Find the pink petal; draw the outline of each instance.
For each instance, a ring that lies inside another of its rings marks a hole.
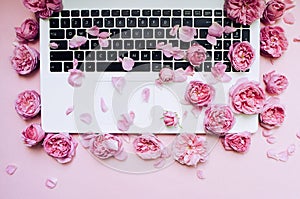
[[[286,13],[285,15],[284,13],[283,21],[287,24],[294,24],[295,22],[295,16],[291,13]]]
[[[67,115],[68,115],[73,112],[74,108],[73,107],[69,107],[69,109],[68,107],[65,113]]]
[[[272,149],[271,149],[267,151],[267,157],[275,160],[278,160],[278,154]]]
[[[127,159],[128,157],[127,151],[126,153],[123,149],[123,151],[113,156],[118,160],[123,161]]]
[[[206,39],[210,44],[215,45],[217,44],[217,40],[215,36],[212,36],[208,34],[206,38]]]
[[[185,72],[182,68],[178,68],[180,69],[176,69],[174,72],[174,77],[173,82],[185,82],[187,80],[187,76]]]
[[[122,66],[125,71],[131,71],[135,63],[133,59],[128,57],[124,57],[122,61]]]
[[[233,78],[229,75],[225,73],[221,78],[221,82],[230,82],[232,79]]]
[[[276,155],[278,155],[278,160],[282,161],[283,162],[289,161],[288,160],[289,156],[288,158],[288,153],[285,149],[285,151],[280,152]]]
[[[237,29],[233,27],[229,26],[225,26],[224,29],[224,33],[229,34],[235,32]]]
[[[191,111],[193,115],[197,118],[199,117],[202,111],[202,107],[193,107]]]
[[[115,89],[120,93],[122,93],[122,91],[126,83],[126,81],[124,77],[112,77],[112,83]]]
[[[6,172],[8,175],[12,175],[16,172],[17,168],[17,166],[12,164],[9,164],[6,168]]]
[[[192,66],[188,66],[185,70],[186,71],[184,71],[187,76],[193,76],[195,72],[194,73],[194,68]]]
[[[80,87],[82,85],[84,77],[85,77],[84,73],[80,70],[76,69],[70,69],[69,72],[68,83],[73,87]]]
[[[120,134],[120,136],[125,142],[130,143],[130,138],[129,134],[123,133],[124,134]]]
[[[209,27],[208,32],[208,33],[210,36],[217,37],[221,37],[224,31],[224,29],[219,23],[215,22]]]
[[[99,28],[96,26],[94,26],[90,28],[87,30],[87,33],[93,36],[98,36],[99,34]]]
[[[73,61],[73,68],[76,69],[78,65],[78,61],[79,60],[75,59]]]
[[[299,140],[300,138],[300,132],[299,130],[296,134],[296,136]]]
[[[290,144],[292,145],[288,146],[287,151],[288,155],[290,156],[294,154],[296,149],[296,145],[294,144]]]
[[[293,39],[293,42],[300,42],[300,35],[296,37]]]
[[[98,38],[107,39],[109,36],[110,38],[111,33],[107,32],[101,32],[98,36],[100,37]]]
[[[92,120],[92,116],[88,113],[84,113],[80,115],[80,120],[85,123],[87,124],[91,124]]]
[[[175,60],[179,60],[184,58],[185,56],[185,52],[177,47],[173,47],[172,50],[172,54]]]
[[[102,47],[108,47],[109,45],[108,39],[105,39],[99,38],[99,45]]]
[[[270,136],[269,137],[268,136],[266,140],[269,144],[273,144],[277,142],[277,141],[276,137]]]
[[[52,189],[56,187],[57,183],[58,180],[55,178],[49,178],[47,179],[46,180],[45,185],[47,188]]]
[[[156,49],[161,50],[165,45],[165,43],[164,42],[160,42],[156,44]]]
[[[49,45],[50,48],[53,49],[57,49],[59,46],[57,43],[53,42],[52,41]]]
[[[148,88],[144,88],[142,92],[142,100],[147,103],[149,102],[150,93],[150,89]]]
[[[182,118],[183,121],[187,116],[188,114],[188,111],[184,111]]]
[[[185,26],[183,26],[179,28],[179,39],[184,42],[189,42],[193,40],[195,35],[197,35],[196,29],[193,27]]]
[[[71,48],[75,48],[79,47],[87,42],[87,38],[82,36],[79,36],[75,35],[69,42],[69,47]]]
[[[196,174],[199,179],[205,179],[205,178],[203,170],[197,170]]]
[[[100,101],[101,108],[102,112],[107,112],[108,110],[108,108],[103,98],[101,98]]]
[[[274,133],[271,131],[262,129],[264,130],[262,130],[262,134],[264,137],[268,137],[272,135]]]
[[[174,28],[173,26],[169,33],[171,36],[176,36],[177,32],[179,28],[179,25],[175,25]]]
[[[131,111],[129,114],[123,114],[121,115],[121,119],[118,120],[117,124],[117,128],[121,131],[127,131],[133,123],[135,117],[135,113]]]
[[[159,168],[163,168],[165,166],[166,162],[165,158],[158,158],[154,163],[153,165],[155,169],[156,168],[159,169]]]

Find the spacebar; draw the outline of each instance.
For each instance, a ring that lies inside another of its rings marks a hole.
[[[103,71],[110,72],[125,72],[125,71],[122,66],[122,63],[120,62],[97,62],[97,72],[105,72]],[[135,62],[135,63],[132,70],[130,71],[137,72],[145,72],[150,71],[150,63],[144,62]]]

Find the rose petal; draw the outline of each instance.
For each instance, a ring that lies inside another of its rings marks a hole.
[[[69,72],[68,83],[73,87],[80,87],[82,85],[84,77],[85,77],[84,73],[82,71],[78,69],[70,69]]]
[[[174,72],[174,77],[173,82],[185,82],[187,80],[187,76],[185,72],[182,68],[178,68],[180,69],[176,69]]]
[[[69,47],[71,48],[75,48],[79,47],[87,42],[87,38],[82,36],[79,36],[75,35],[69,42]]]
[[[57,183],[58,180],[55,178],[49,178],[47,179],[46,180],[45,185],[47,188],[52,189],[56,187]]]
[[[171,152],[168,148],[164,148],[161,152],[161,158],[166,158],[164,159],[171,157]]]
[[[206,39],[210,44],[215,45],[217,44],[217,40],[215,36],[212,36],[208,34],[206,38]]]
[[[74,109],[73,106],[68,108],[67,109],[65,113],[67,115],[68,115],[73,112]]]
[[[266,140],[269,144],[273,144],[277,142],[277,141],[276,137],[270,136],[269,137],[268,136]]]
[[[224,33],[229,34],[235,32],[237,29],[234,27],[229,26],[225,26],[224,29]]]
[[[16,172],[17,168],[17,166],[13,164],[9,164],[6,168],[6,172],[8,175],[12,175]]]
[[[296,134],[296,136],[299,140],[300,138],[300,132],[299,130]]]
[[[300,42],[300,35],[296,37],[293,39],[293,42]]]
[[[179,28],[179,39],[184,42],[191,42],[197,34],[196,29],[193,27],[185,26],[183,26]]]
[[[264,137],[268,137],[272,135],[274,133],[271,131],[263,129],[262,132],[262,134]]]
[[[272,149],[271,149],[267,151],[267,157],[275,160],[278,160],[278,156],[276,152]]]
[[[188,114],[188,111],[184,111],[182,118],[183,121],[187,116]]]
[[[80,120],[85,123],[87,124],[91,124],[92,120],[92,116],[88,113],[84,113],[80,115]]]
[[[105,39],[99,38],[99,45],[102,47],[108,47],[109,45],[108,39]]]
[[[99,28],[96,26],[94,26],[90,28],[87,30],[87,33],[93,36],[98,36],[99,34]]]
[[[79,60],[75,59],[73,61],[73,68],[76,69],[78,65],[78,61]]]
[[[288,155],[290,156],[294,154],[296,149],[296,145],[294,144],[292,144],[288,146],[287,151]]]
[[[286,13],[283,18],[283,21],[287,24],[294,24],[295,22],[295,16],[291,13]]]
[[[285,149],[285,151],[280,152],[277,154],[278,158],[278,160],[283,161],[281,162],[285,162],[288,161],[289,155],[288,157],[288,153]]]
[[[126,83],[126,81],[124,77],[112,77],[112,83],[115,89],[120,93],[122,93],[124,87]]]
[[[53,49],[57,49],[59,46],[57,43],[53,42],[52,41],[49,45],[50,48]]]
[[[135,63],[133,59],[128,57],[124,57],[122,60],[122,66],[125,71],[131,71]]]
[[[179,28],[179,25],[174,25],[176,26],[173,26],[169,33],[171,36],[176,36],[177,32]]]
[[[188,66],[184,71],[187,76],[193,76],[195,72],[193,67],[192,66]]]
[[[164,42],[160,42],[156,44],[156,48],[157,50],[161,50],[165,45],[165,43]]]
[[[193,107],[191,111],[193,115],[197,118],[199,117],[202,111],[202,107]]]
[[[149,102],[150,93],[150,89],[148,88],[144,88],[142,91],[142,100],[147,103]]]
[[[100,37],[98,38],[107,39],[109,36],[110,38],[111,33],[107,32],[101,32],[98,36]]]
[[[123,133],[124,134],[120,134],[120,136],[125,142],[130,143],[130,138],[129,134]]]
[[[101,98],[100,101],[101,108],[102,112],[107,112],[108,110],[108,108],[103,98]]]
[[[123,161],[127,159],[128,157],[127,151],[126,153],[123,149],[123,151],[113,156],[118,160]]]
[[[156,168],[159,169],[159,168],[163,168],[165,166],[166,162],[165,158],[160,158],[156,160],[153,165],[155,169]]]
[[[133,121],[135,117],[134,111],[133,113],[132,111],[128,114],[126,113],[121,115],[121,119],[118,120],[117,124],[117,128],[121,131],[127,131],[133,123]]]
[[[208,28],[208,35],[212,36],[213,37],[221,37],[224,31],[224,29],[219,23],[215,22]]]
[[[205,179],[205,178],[203,170],[197,170],[196,174],[199,179]]]

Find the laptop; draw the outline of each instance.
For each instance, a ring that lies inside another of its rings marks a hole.
[[[230,82],[213,84],[216,93],[213,104],[228,104],[229,89],[239,78],[246,77],[250,80],[259,81],[259,21],[254,22],[251,26],[242,26],[234,23],[224,17],[223,6],[224,0],[191,0],[187,2],[180,0],[165,1],[115,0],[108,1],[100,0],[63,0],[64,10],[55,14],[48,20],[40,20],[40,44],[41,114],[41,121],[43,129],[47,132],[59,132],[82,133],[92,132],[113,133],[153,133],[157,134],[190,133],[205,133],[203,126],[204,110],[197,116],[192,114],[192,106],[183,103],[185,90],[190,80],[198,80],[209,83],[210,69],[216,62],[222,62],[230,66],[227,54],[231,43],[239,41],[249,41],[254,48],[256,57],[249,72],[237,72],[229,68],[227,73],[233,78]],[[177,38],[167,34],[174,25],[183,25],[194,26],[197,18],[201,18],[202,24],[195,27],[198,33],[194,40],[207,48],[208,58],[187,82],[165,84],[158,87],[155,82],[162,67],[168,67],[174,70],[182,66],[185,67],[189,64],[184,60],[178,61],[164,57],[159,50],[155,49],[154,43],[165,41],[185,50],[191,45],[181,41]],[[218,38],[219,46],[212,46],[206,40],[207,29],[214,22],[237,27],[238,31],[226,37]],[[250,132],[256,132],[258,127],[257,115],[236,115],[236,122],[230,132],[241,132],[246,130]],[[82,86],[75,88],[69,85],[67,81],[69,74],[68,70],[72,67],[72,61],[76,58],[79,62],[78,68],[82,70],[85,76]],[[87,34],[86,30],[93,26],[98,26],[100,30],[112,33],[108,47],[102,48],[96,44],[97,39]],[[172,111],[178,113],[180,126],[171,128],[165,126],[162,119],[164,111]],[[133,123],[127,131],[120,131],[116,125],[123,115],[134,111],[135,117]],[[135,60],[134,71],[124,72],[116,58],[128,56]],[[84,36],[88,38],[87,44],[75,49],[69,49],[68,42],[75,35]],[[123,77],[126,83],[121,92],[114,88],[112,81],[113,77]],[[142,97],[142,92],[147,88],[149,92],[149,99],[146,103]],[[48,48],[52,41],[60,44],[58,49]],[[90,115],[89,122],[84,122],[80,119],[83,114]],[[106,113],[101,110],[101,98],[107,107]],[[66,116],[66,110],[72,106],[73,112]],[[148,39],[144,33],[149,31],[154,34]],[[149,23],[142,25],[138,23],[142,18]],[[136,22],[132,24],[132,20]],[[165,23],[161,23],[163,19]]]

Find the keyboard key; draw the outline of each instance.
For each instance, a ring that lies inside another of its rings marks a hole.
[[[168,68],[173,69],[173,63],[171,62],[163,62],[162,68],[163,67],[164,68]]]
[[[164,31],[166,30],[162,29],[155,29],[155,38],[164,38]]]
[[[116,27],[125,27],[125,18],[117,18],[116,21]]]
[[[129,50],[134,49],[134,41],[132,40],[124,40],[124,49],[125,49]]]
[[[99,41],[97,40],[91,40],[91,49],[100,49]]]
[[[111,61],[115,61],[117,58],[117,52],[115,51],[108,51],[107,54],[107,60]]]
[[[88,28],[92,27],[92,18],[83,18],[82,21],[83,27]]]
[[[81,16],[85,17],[88,16],[89,16],[89,10],[81,10]]]
[[[62,10],[61,13],[61,17],[69,17],[70,15],[70,11],[68,10]]]
[[[113,49],[123,49],[123,45],[122,40],[113,40]]]
[[[148,25],[148,19],[146,18],[139,18],[138,21],[138,27],[147,27]]]
[[[162,55],[161,51],[152,51],[152,60],[161,60],[162,59]]]
[[[79,17],[80,12],[78,11],[80,10],[72,10],[71,12],[71,16],[74,17]]]
[[[77,29],[77,35],[80,36],[86,37],[86,30],[84,29]]]
[[[60,62],[50,62],[50,71],[53,72],[62,72],[62,63]]]
[[[217,42],[215,46],[214,45],[214,49],[219,50],[223,49],[222,48],[222,41],[221,40],[217,40]]]
[[[153,15],[154,16],[161,16],[161,10],[154,10],[152,11]]]
[[[132,16],[140,16],[140,10],[132,10],[131,12]]]
[[[125,58],[123,57],[128,57],[128,51],[119,51],[118,56],[118,57]]]
[[[223,42],[223,46],[225,47],[222,47],[226,50],[228,50],[229,49],[231,45],[231,41],[229,40],[224,40]]]
[[[103,19],[101,18],[95,18],[93,19],[94,23],[93,22],[94,26],[96,26],[100,28],[103,27]]]
[[[152,27],[158,27],[159,25],[159,18],[150,18],[149,21],[149,26]]]
[[[99,16],[100,13],[99,10],[92,10],[91,12],[91,16]]]
[[[120,10],[112,10],[112,16],[120,16]]]
[[[70,28],[70,19],[68,18],[62,18],[61,21],[61,28]]]
[[[171,57],[166,57],[163,53],[163,59],[164,61],[168,61],[173,60],[173,59],[172,55]]]
[[[110,32],[111,33],[110,38],[120,38],[120,29],[111,29]]]
[[[139,60],[139,51],[131,51],[130,54],[130,58],[132,58],[134,60]]]
[[[156,40],[146,40],[146,49],[155,49],[156,47],[156,43],[157,45]]]
[[[141,60],[146,61],[150,60],[150,51],[141,51]]]
[[[193,18],[183,18],[183,26],[188,26],[192,27],[193,26],[192,22],[193,24],[192,19]]]
[[[192,16],[192,10],[184,10],[183,12],[184,16]]]
[[[223,60],[225,61],[229,61],[228,54],[229,51],[224,51],[223,54]]]
[[[152,62],[152,71],[155,72],[159,72],[160,71],[162,67],[162,63],[158,62]]]
[[[67,72],[71,69],[73,69],[73,62],[64,62],[64,72]]]
[[[64,39],[65,35],[65,33],[63,29],[53,29],[51,30],[50,31],[50,39]]]
[[[130,27],[136,27],[137,22],[136,24],[136,18],[127,18],[127,26]]]
[[[223,21],[222,18],[215,18],[214,21],[215,22],[221,25],[221,27],[223,23],[221,22]]]
[[[101,13],[102,16],[110,16],[110,10],[102,10]]]
[[[137,72],[146,72],[150,71],[150,63],[146,62],[135,62],[134,66],[132,71]]]
[[[163,16],[171,16],[171,10],[163,10]]]
[[[181,26],[181,18],[172,18],[172,26],[173,28],[176,24],[177,25]]]
[[[124,38],[131,38],[131,30],[129,29],[122,29],[121,32],[121,37]]]
[[[175,62],[174,69],[175,70],[180,68],[185,69],[189,66],[190,66],[190,63],[188,62]]]
[[[194,66],[195,73],[196,72],[202,72],[203,70],[203,64],[199,65],[201,66]]]
[[[207,51],[206,54],[206,61],[211,61],[212,59],[212,51]]]
[[[133,29],[132,32],[132,37],[135,38],[142,38],[142,29]]]
[[[173,16],[181,16],[181,10],[173,10]]]
[[[89,40],[87,40],[85,44],[81,45],[80,48],[82,50],[89,50],[90,49],[89,44]]]
[[[212,63],[210,62],[204,62],[204,71],[207,72],[211,72]]]
[[[231,26],[232,22],[230,19],[226,18],[224,20],[224,26]]]
[[[114,18],[106,18],[104,19],[105,27],[114,27]]]
[[[231,70],[231,64],[232,63],[228,62],[223,63],[227,65],[227,67],[225,71],[226,72],[230,72]]]
[[[212,19],[210,18],[194,18],[194,27],[210,27],[212,24]]]
[[[139,49],[145,49],[145,40],[135,40],[135,49],[141,50]]]
[[[171,30],[172,29],[166,29],[166,38],[173,38],[171,39],[176,38],[176,34],[175,36],[173,36],[169,34]]]
[[[53,12],[51,16],[52,17],[59,17],[59,12]]]
[[[80,28],[81,26],[81,19],[79,18],[72,18],[72,23],[71,21],[72,25],[72,28]]]
[[[153,38],[153,29],[144,29],[144,38]]]
[[[59,28],[59,19],[56,19],[50,18],[49,25],[50,23],[50,28]]]
[[[231,39],[231,35],[233,34],[230,33],[224,33],[223,36],[224,39]]]
[[[180,49],[186,50],[187,49],[191,46],[190,42],[186,42],[180,41]]]
[[[102,49],[106,50],[111,49],[111,40],[108,40],[108,46],[106,47],[102,47]]]
[[[65,40],[51,40],[50,43],[54,42],[58,44],[58,48],[56,49],[51,49],[54,50],[67,50],[68,48],[68,42]]]
[[[122,65],[122,63],[120,62],[97,62],[96,65],[96,70],[99,72],[105,72],[103,71],[111,72],[115,72],[124,71]]]
[[[96,54],[96,60],[101,61],[107,60],[106,59],[106,51],[97,51]]]
[[[211,44],[206,41],[208,40],[198,40],[194,41],[201,45],[205,48],[208,49],[212,49],[212,45]]]
[[[248,29],[243,29],[242,32],[242,41],[246,41],[250,42],[250,30]]]
[[[123,10],[121,11],[122,15],[123,16],[130,16],[130,10]]]
[[[178,40],[169,40],[168,43],[172,44],[173,47],[178,47]]]
[[[161,18],[161,27],[170,27],[170,19],[168,18]]]
[[[73,61],[73,52],[71,51],[63,51],[57,52],[57,51],[55,52],[51,51],[50,54],[50,60],[53,61]]]
[[[214,10],[214,16],[218,16],[222,17],[223,14],[221,13],[223,13],[222,10]]]
[[[202,10],[194,10],[194,16],[202,16]]]
[[[240,29],[237,29],[236,31],[232,33],[233,39],[240,39],[241,38],[240,35]]]
[[[143,10],[142,13],[143,16],[151,16],[151,10]]]
[[[84,59],[84,51],[75,51],[74,55],[75,53],[75,59],[80,60],[78,61],[83,61]]]
[[[214,54],[214,61],[221,61],[222,59],[222,51],[215,51]]]
[[[69,39],[73,38],[75,34],[75,29],[67,29],[66,32],[66,38]]]
[[[86,62],[85,65],[85,71],[88,72],[94,72],[95,70],[95,62]]]
[[[90,61],[95,60],[95,52],[93,51],[87,51],[85,52],[86,60]]]
[[[212,10],[204,10],[203,14],[204,12],[204,16],[212,16]]]
[[[200,32],[200,36],[199,34],[200,38],[206,38],[208,33],[208,29],[201,29],[199,30]]]

